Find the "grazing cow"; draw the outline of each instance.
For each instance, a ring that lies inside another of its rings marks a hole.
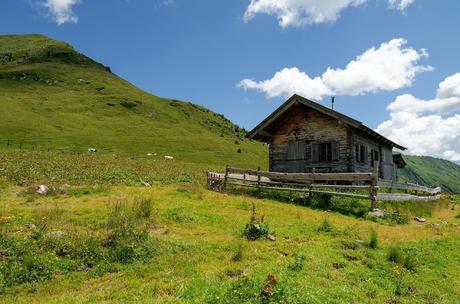
[[[96,153],[98,150],[95,148],[90,148],[89,147],[88,152],[92,153]]]
[[[169,161],[175,160],[174,159],[174,157],[172,156],[164,156],[164,160]]]

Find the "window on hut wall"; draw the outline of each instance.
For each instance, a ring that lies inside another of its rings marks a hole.
[[[328,162],[335,161],[339,160],[339,144],[336,142],[322,142],[318,143],[316,142],[311,144],[311,156],[312,162]]]
[[[371,165],[373,166],[375,161],[379,161],[379,152],[376,150],[372,149],[371,152]]]
[[[332,143],[322,143],[320,144],[319,145],[319,161],[332,161]]]
[[[366,162],[368,152],[368,148],[365,146],[361,144],[356,144],[355,147],[355,159],[357,163],[365,164]]]

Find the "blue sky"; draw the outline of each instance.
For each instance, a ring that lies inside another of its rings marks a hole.
[[[450,0],[212,0],[3,0],[0,13],[0,34],[40,33],[70,43],[79,51],[112,68],[115,73],[143,89],[156,95],[190,101],[207,107],[224,115],[249,130],[282,103],[289,95],[296,92],[329,106],[330,95],[336,95],[336,110],[349,115],[408,147],[410,153],[437,156],[460,162],[460,73],[460,21],[457,17],[460,7],[460,1]]]

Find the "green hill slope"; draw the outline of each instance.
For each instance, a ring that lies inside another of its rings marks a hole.
[[[454,163],[446,160],[431,157],[421,156],[411,156],[405,155],[404,158],[406,160],[407,166],[401,172],[401,181],[405,181],[412,182],[432,187],[441,186],[443,191],[460,193],[460,165]]]
[[[27,35],[23,36],[9,35],[0,37],[0,122],[0,148],[50,149],[71,152],[81,152],[92,146],[103,152],[134,154],[154,153],[171,155],[186,161],[206,163],[228,163],[244,166],[266,163],[266,149],[262,144],[244,139],[245,131],[233,124],[222,116],[202,107],[189,103],[157,97],[143,91],[111,73],[109,69],[74,50],[70,45],[39,35]]]

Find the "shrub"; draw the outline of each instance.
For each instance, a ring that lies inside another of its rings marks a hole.
[[[259,198],[266,198],[291,203],[310,207],[315,209],[328,210],[340,213],[346,215],[350,215],[358,217],[364,217],[368,212],[370,208],[368,202],[362,201],[356,199],[340,197],[333,197],[329,195],[319,194],[314,194],[307,196],[301,193],[262,189],[255,189],[247,191],[252,195]]]
[[[392,223],[404,225],[404,224],[408,224],[410,223],[410,219],[406,215],[398,213],[399,212],[395,212],[391,213],[386,213],[384,217],[384,220],[386,220]]]
[[[324,232],[329,233],[334,231],[334,228],[332,224],[326,219],[325,218],[317,229],[318,232]]]
[[[267,237],[269,234],[269,230],[268,225],[263,222],[264,218],[264,216],[260,216],[257,214],[255,205],[253,202],[253,207],[250,219],[250,221],[245,227],[243,234],[248,240],[253,241],[258,239],[262,237]]]
[[[374,249],[378,248],[378,237],[376,232],[373,228],[370,233],[369,247],[373,249]]]
[[[388,261],[399,264],[403,263],[404,259],[403,253],[401,249],[397,247],[393,246],[389,248],[388,256],[387,257]]]
[[[308,201],[310,206],[314,208],[325,210],[330,210],[331,208],[332,202],[332,198],[330,195],[318,194],[319,195],[310,196]]]

